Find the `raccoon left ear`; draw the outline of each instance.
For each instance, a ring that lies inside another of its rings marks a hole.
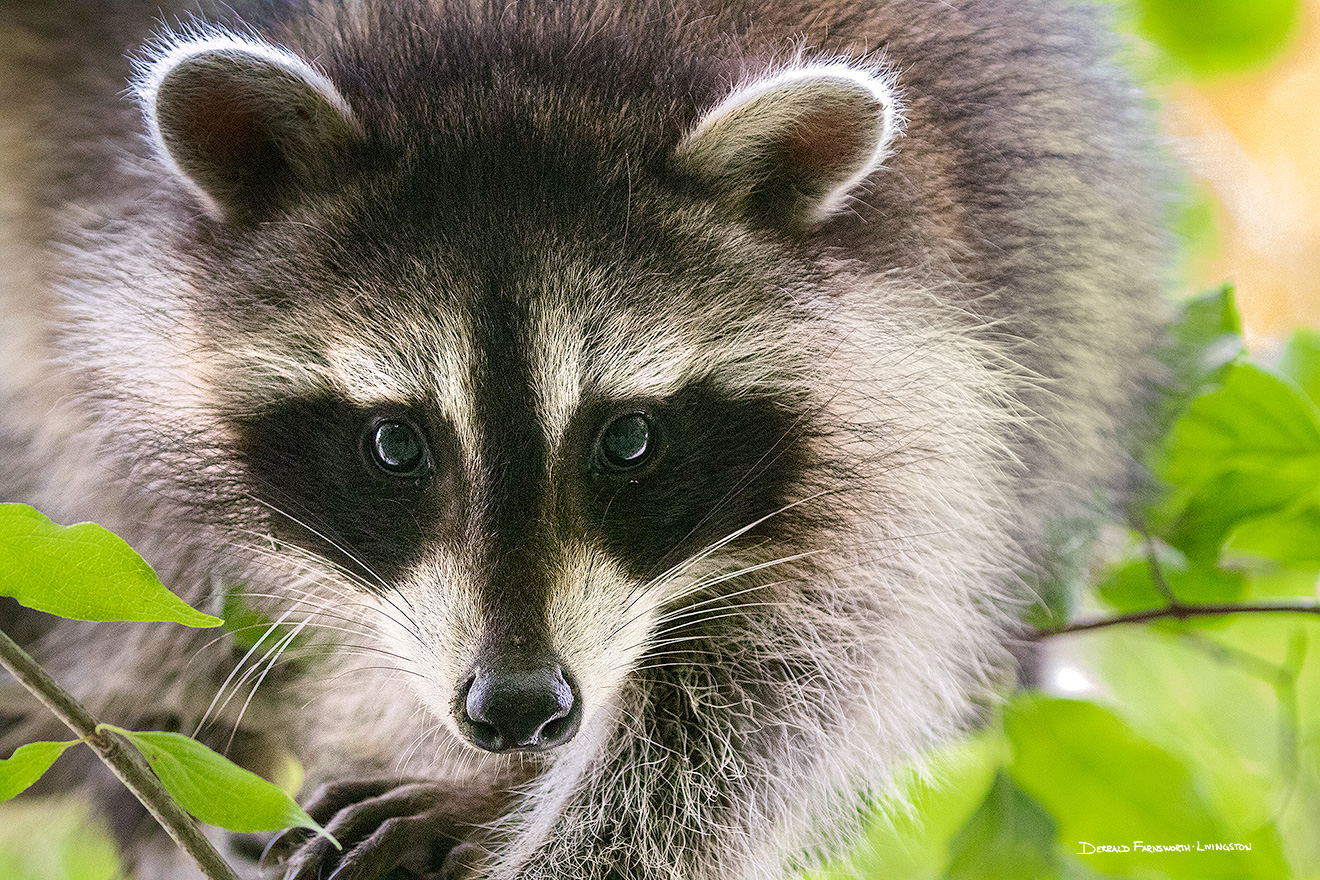
[[[679,164],[707,183],[717,197],[737,210],[791,226],[809,226],[839,209],[850,195],[883,161],[903,122],[891,78],[838,63],[789,70],[739,89],[705,115],[678,147]]]
[[[293,53],[258,40],[226,33],[210,33],[170,43],[144,64],[134,87],[158,154],[176,171],[214,217],[231,223],[258,220],[295,194],[323,187],[335,177],[336,161],[360,129],[350,108],[328,78]]]

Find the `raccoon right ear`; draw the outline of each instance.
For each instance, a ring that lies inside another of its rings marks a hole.
[[[195,193],[212,216],[232,223],[258,220],[297,192],[323,186],[333,175],[337,159],[360,130],[351,110],[329,79],[292,53],[260,41],[227,34],[209,34],[169,44],[143,67],[134,87],[158,153]]]
[[[902,126],[902,116],[891,77],[837,62],[792,69],[740,88],[707,113],[678,146],[679,164],[705,182],[717,199],[745,214],[753,214],[790,227],[810,226],[838,210],[871,173],[881,165]]]

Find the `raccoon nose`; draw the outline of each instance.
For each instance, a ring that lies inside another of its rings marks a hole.
[[[576,733],[582,717],[576,681],[557,664],[528,668],[479,667],[458,697],[460,726],[465,736],[477,747],[492,752],[549,750],[569,741]]]

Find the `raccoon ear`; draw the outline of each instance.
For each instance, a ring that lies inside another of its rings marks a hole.
[[[859,184],[881,164],[903,124],[899,104],[890,78],[840,64],[829,64],[790,70],[737,90],[706,114],[677,148],[680,164],[706,183],[718,198],[740,211],[791,226],[809,226],[839,209]]]
[[[287,200],[292,192],[324,186],[348,143],[358,135],[358,125],[349,106],[326,77],[294,54],[259,41],[228,35],[211,35],[172,44],[144,66],[134,86],[158,153],[195,192],[210,213],[218,219],[235,222],[256,220]]]

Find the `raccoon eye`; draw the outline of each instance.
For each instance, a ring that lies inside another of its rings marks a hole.
[[[422,476],[429,470],[429,464],[426,443],[418,428],[409,423],[395,420],[383,420],[374,423],[368,430],[365,444],[370,457],[379,468],[391,476],[414,478]]]
[[[653,428],[650,420],[644,413],[630,413],[614,420],[605,427],[598,442],[599,453],[605,464],[613,469],[625,470],[639,467],[649,459],[653,450]]]

